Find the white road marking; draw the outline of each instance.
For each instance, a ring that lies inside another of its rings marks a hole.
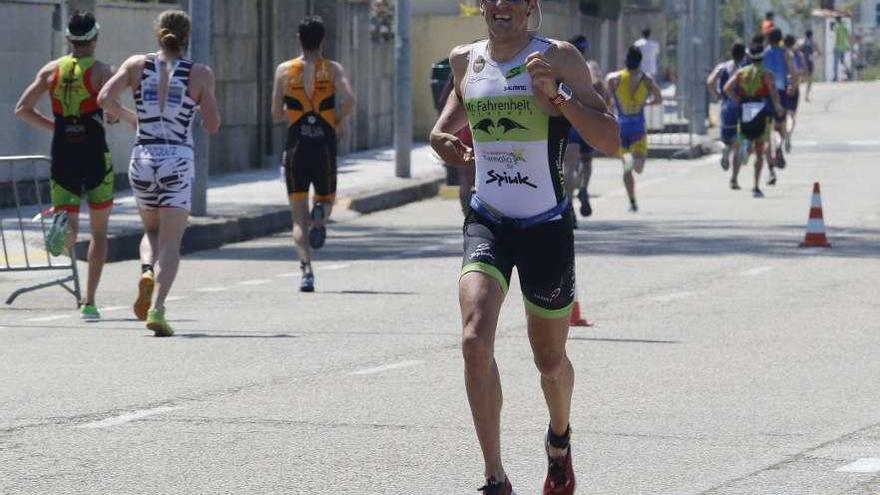
[[[847,143],[851,146],[880,146],[880,141],[876,140],[854,140]]]
[[[320,271],[326,271],[339,270],[347,268],[351,265],[348,264],[333,264],[324,266],[318,264],[317,269]],[[299,272],[295,272],[298,274],[299,276]]]
[[[401,362],[356,371],[351,374],[358,375],[366,375],[379,373],[392,370],[410,367],[422,364],[423,361],[417,360],[410,360]]]
[[[123,415],[106,418],[102,420],[75,426],[76,428],[91,429],[95,429],[111,427],[151,416],[171,411],[182,409],[182,407],[177,407],[163,406],[154,408],[134,411]]]
[[[650,298],[655,301],[662,302],[667,302],[675,300],[688,298],[696,295],[696,292],[686,291],[679,291],[657,296]]]
[[[26,319],[25,321],[30,322],[46,322],[64,319],[69,317],[72,315],[52,315],[50,316],[39,317]]]
[[[128,306],[110,306],[112,307],[101,308],[101,310],[99,311],[105,312],[109,312],[116,311],[128,308]]]
[[[208,293],[225,291],[230,289],[230,287],[207,287],[205,288],[199,288],[194,290],[197,292],[208,292]]]
[[[170,301],[176,301],[186,299],[187,296],[170,296],[166,298],[166,301],[172,302]]]
[[[863,473],[872,473],[880,471],[880,458],[862,458],[841,467],[836,470],[838,472]]]
[[[818,146],[819,142],[817,141],[805,140],[798,140],[800,139],[793,141],[793,145],[798,146],[804,146],[811,147]]]
[[[297,272],[289,272],[276,275],[276,277],[282,278],[283,277],[298,277],[302,276],[300,271],[295,271]]]
[[[239,283],[239,285],[253,286],[262,285],[269,283],[270,283],[270,280],[262,279],[257,279],[255,280],[250,280],[244,281]]]
[[[741,272],[740,275],[745,276],[756,276],[767,272],[773,269],[771,266],[760,266]]]
[[[430,245],[428,246],[424,246],[417,248],[407,250],[402,252],[402,254],[406,254],[415,255],[430,252],[438,251],[442,250],[446,247],[442,245]]]

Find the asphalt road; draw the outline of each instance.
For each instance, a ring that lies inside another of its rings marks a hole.
[[[311,494],[472,493],[481,483],[482,466],[464,391],[456,288],[461,246],[460,217],[456,202],[436,199],[368,216],[348,216],[330,227],[329,242],[316,261],[317,293],[300,294],[295,253],[286,234],[187,255],[167,309],[178,336],[157,340],[129,313],[139,269],[136,262],[108,264],[99,294],[104,320],[82,324],[72,310],[72,299],[57,288],[26,295],[0,313],[0,493],[282,493]],[[766,199],[729,190],[717,156],[691,162],[651,161],[638,183],[641,213],[629,214],[616,161],[597,160],[592,189],[595,213],[576,233],[578,293],[592,328],[572,328],[568,350],[577,373],[572,423],[574,456],[581,494],[880,494],[880,295],[880,140],[875,140],[880,85],[814,86],[814,103],[803,104],[795,148],[776,188],[765,187]],[[545,467],[542,442],[547,416],[526,337],[521,296],[514,282],[502,314],[496,351],[504,385],[503,446],[506,467],[519,495],[538,494]],[[813,182],[819,180],[831,250],[801,250]],[[35,275],[0,273],[0,292],[3,296]],[[740,182],[746,187],[752,168],[747,167]]]

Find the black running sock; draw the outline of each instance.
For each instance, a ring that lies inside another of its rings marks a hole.
[[[142,264],[141,267],[142,273],[151,272],[153,271],[153,265],[149,264]]]
[[[556,434],[552,429],[552,427],[548,426],[547,441],[550,446],[557,449],[565,449],[569,446],[571,433],[571,429],[569,424],[566,429],[565,433],[561,436]]]

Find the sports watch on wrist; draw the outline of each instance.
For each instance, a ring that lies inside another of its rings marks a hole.
[[[555,106],[559,106],[569,101],[573,98],[573,93],[571,89],[564,83],[560,82],[557,89],[557,94],[551,101]]]

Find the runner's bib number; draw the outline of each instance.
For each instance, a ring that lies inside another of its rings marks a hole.
[[[743,104],[742,109],[742,122],[750,122],[757,116],[761,113],[765,105],[765,102],[749,102]]]

